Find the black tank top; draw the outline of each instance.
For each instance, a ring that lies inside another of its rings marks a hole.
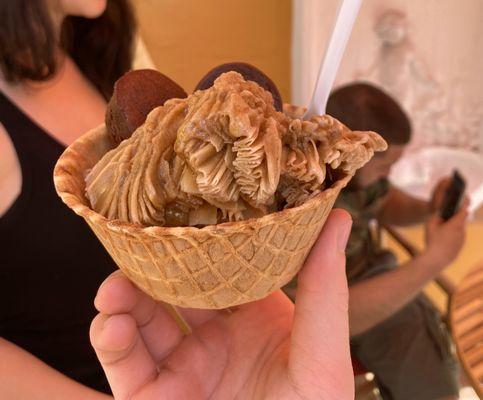
[[[84,384],[99,390],[108,391],[108,386],[101,368],[90,345],[88,332],[91,320],[96,314],[92,301],[102,280],[115,269],[115,265],[84,221],[65,206],[55,193],[52,176],[55,163],[65,148],[29,118],[0,92],[0,120],[12,141],[20,163],[22,176],[21,193],[13,204],[0,219],[0,336],[23,348],[59,371]]]

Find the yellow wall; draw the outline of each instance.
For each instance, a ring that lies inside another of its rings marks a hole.
[[[187,91],[191,91],[202,76],[211,68],[221,63],[233,61],[244,61],[254,64],[268,74],[277,85],[285,101],[289,101],[290,97],[291,0],[133,0],[137,12],[140,25],[140,33],[157,68],[183,86]]]

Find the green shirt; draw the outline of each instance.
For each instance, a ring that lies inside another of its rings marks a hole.
[[[353,220],[353,224],[346,250],[346,270],[348,281],[350,282],[359,277],[369,267],[372,257],[376,254],[379,249],[379,245],[373,238],[370,227],[370,221],[376,217],[381,207],[388,192],[390,185],[387,179],[382,179],[365,188],[361,189],[346,188],[339,194],[334,207],[346,209],[351,215]],[[288,289],[295,289],[297,285],[297,275],[284,287]]]
[[[346,249],[346,255],[347,259],[346,266],[347,275],[349,282],[355,279],[364,272],[372,257],[379,249],[379,244],[374,240],[374,236],[371,234],[370,221],[376,218],[379,212],[387,194],[390,186],[387,179],[382,179],[365,188],[361,189],[346,188],[342,191],[335,203],[335,207],[345,209],[351,214],[353,221],[353,225]]]

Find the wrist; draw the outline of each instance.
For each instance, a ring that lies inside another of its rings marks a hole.
[[[433,274],[436,274],[442,270],[446,267],[447,263],[441,253],[440,249],[434,248],[429,246],[425,251],[421,253],[419,257],[420,257],[422,262],[427,270],[433,272]]]

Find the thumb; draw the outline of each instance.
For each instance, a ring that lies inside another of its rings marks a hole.
[[[441,217],[437,214],[433,214],[427,219],[426,224],[426,231],[430,234],[434,232],[438,227],[444,223],[444,222]]]
[[[348,213],[339,209],[332,211],[299,276],[293,328],[291,340],[291,349],[289,367],[293,373],[307,374],[307,370],[320,373],[316,379],[320,380],[321,373],[329,379],[333,379],[334,386],[350,386],[353,379],[352,369],[350,359],[348,313],[348,289],[345,271],[345,256],[344,251],[349,236],[352,223]]]

